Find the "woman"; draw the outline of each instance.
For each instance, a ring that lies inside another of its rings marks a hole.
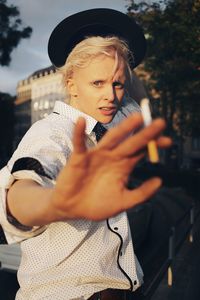
[[[152,178],[136,189],[131,191],[126,188],[128,176],[136,164],[145,154],[145,148],[150,139],[156,139],[158,146],[165,147],[170,144],[169,139],[159,136],[165,125],[162,120],[156,120],[147,128],[131,137],[131,133],[142,126],[142,119],[140,115],[132,115],[114,128],[109,130],[97,144],[104,130],[101,124],[112,124],[116,116],[126,106],[123,102],[127,84],[130,77],[130,69],[140,62],[145,52],[145,41],[141,29],[128,16],[110,9],[96,9],[73,15],[61,22],[54,30],[49,41],[49,55],[53,64],[61,69],[69,96],[68,103],[56,102],[53,113],[46,118],[34,124],[26,134],[7,166],[1,172],[0,177],[5,179],[2,185],[2,199],[7,199],[7,215],[4,202],[1,208],[2,225],[5,230],[8,242],[21,241],[22,259],[18,274],[20,286],[16,299],[64,299],[128,299],[128,291],[134,291],[141,285],[143,274],[134,252],[125,210],[149,198],[161,185],[160,178]],[[126,37],[128,26],[134,24],[135,35],[129,34],[129,41],[122,39],[122,32]],[[119,33],[117,29],[117,21],[121,24]],[[9,189],[6,197],[4,189]],[[121,27],[125,26],[121,32]]]

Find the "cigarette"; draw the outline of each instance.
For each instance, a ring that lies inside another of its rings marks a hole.
[[[147,126],[151,124],[152,120],[151,112],[150,110],[149,99],[145,98],[142,98],[140,106],[141,106],[141,110],[144,122],[144,125]],[[149,161],[153,163],[157,163],[159,162],[159,158],[158,149],[155,140],[151,140],[147,145]]]

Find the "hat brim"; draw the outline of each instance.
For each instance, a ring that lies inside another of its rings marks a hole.
[[[84,11],[77,13],[66,18],[57,25],[51,34],[48,44],[48,51],[49,57],[53,65],[57,67],[61,67],[64,65],[67,58],[72,49],[81,41],[87,37],[92,36],[117,36],[126,41],[134,59],[130,59],[130,66],[133,68],[140,64],[144,57],[146,52],[146,41],[141,27],[131,18],[125,14],[112,9],[102,8],[97,8]]]

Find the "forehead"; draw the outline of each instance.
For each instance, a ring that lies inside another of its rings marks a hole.
[[[120,56],[113,54],[109,55],[105,54],[100,54],[95,57],[89,60],[85,67],[82,68],[76,67],[75,71],[76,71],[74,75],[79,74],[80,74],[82,77],[84,72],[84,76],[91,77],[97,77],[97,79],[104,79],[116,77],[120,78],[125,80],[126,76],[126,64],[123,58]]]

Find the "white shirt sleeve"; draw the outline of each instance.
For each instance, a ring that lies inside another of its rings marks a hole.
[[[7,215],[6,204],[6,195],[9,188],[13,182],[14,182],[15,178],[9,171],[7,167],[4,167],[0,172],[0,178],[1,182],[0,191],[0,223],[4,231],[5,237],[6,235],[7,243],[10,244],[20,242],[30,237],[37,235],[45,230],[46,226],[41,226],[43,227],[36,226],[29,228],[27,226],[27,230],[25,230],[21,228],[19,228],[14,225],[10,223]]]
[[[34,124],[21,141],[17,149],[6,166],[0,171],[0,223],[4,231],[8,244],[20,242],[30,237],[37,235],[46,229],[46,226],[39,227],[39,226],[30,227],[18,224],[15,224],[7,214],[6,205],[6,195],[9,188],[15,180],[24,179],[32,179],[42,186],[49,187],[55,185],[55,180],[60,170],[66,162],[66,158],[70,151],[68,150],[67,143],[63,138],[63,133],[61,129],[62,127],[57,124],[52,126],[52,122],[48,122],[48,120],[43,120]],[[27,168],[26,166],[26,162],[28,162]]]

